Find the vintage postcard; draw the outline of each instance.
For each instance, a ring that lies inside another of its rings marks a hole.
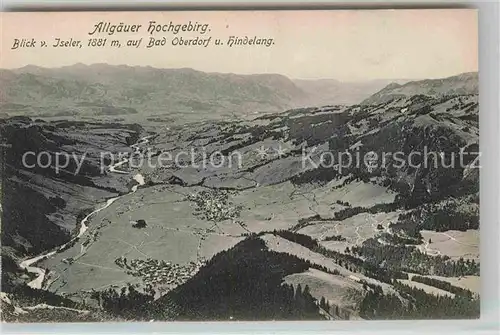
[[[478,15],[475,9],[411,10],[325,10],[109,12],[30,12],[1,14],[0,100],[1,166],[1,319],[6,322],[317,320],[434,319],[476,319],[480,316],[478,58]]]

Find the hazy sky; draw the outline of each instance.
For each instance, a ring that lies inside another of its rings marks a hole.
[[[60,67],[80,62],[85,64],[100,63],[138,65],[165,68],[189,67],[208,72],[230,72],[243,74],[260,73],[279,73],[294,78],[333,78],[341,80],[363,80],[385,78],[438,78],[478,70],[478,32],[477,11],[468,9],[442,9],[438,10],[304,11],[158,12],[107,12],[53,13],[1,13],[1,43],[0,68],[17,68],[30,64],[47,67]],[[269,47],[255,45],[251,46],[171,46],[172,37],[195,38],[219,38],[225,43],[230,35],[242,37],[274,38],[275,44]],[[167,45],[163,47],[145,48],[151,36],[147,31],[150,20],[160,24],[209,23],[211,31],[204,34],[189,32],[174,35],[170,32],[156,33],[154,37],[167,37]],[[105,33],[88,35],[100,21],[113,23],[142,24],[138,33],[117,33],[111,36]],[[11,49],[16,38],[25,39],[46,40],[48,47]],[[56,38],[82,40],[82,48],[52,48]],[[88,48],[88,38],[107,37],[107,46]],[[139,48],[125,46],[128,39],[137,40],[143,38]],[[122,48],[111,47],[110,42],[114,39],[121,40]]]

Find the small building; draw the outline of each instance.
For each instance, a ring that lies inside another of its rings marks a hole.
[[[147,225],[145,220],[141,219],[137,221],[132,225],[132,227],[142,229],[140,228],[145,228]]]

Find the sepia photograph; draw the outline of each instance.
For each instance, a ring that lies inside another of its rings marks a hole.
[[[382,10],[287,10],[120,12],[1,12],[0,79],[1,321],[6,323],[168,321],[237,321],[478,319],[480,315],[479,136],[478,13],[476,9],[386,9]]]

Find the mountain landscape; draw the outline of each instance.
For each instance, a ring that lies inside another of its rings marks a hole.
[[[416,95],[424,95],[436,97],[454,95],[478,94],[479,88],[478,72],[470,72],[447,78],[439,79],[433,79],[418,81],[413,81],[400,84],[396,82],[392,83],[360,103],[370,105],[385,103],[396,98],[410,97]]]
[[[21,115],[27,116],[61,118],[75,117],[89,119],[113,118],[135,122],[147,117],[161,121],[177,121],[184,122],[195,121],[199,119],[232,119],[251,118],[268,113],[280,112],[291,108],[333,104],[355,104],[375,93],[392,81],[380,80],[356,83],[344,83],[334,80],[293,80],[277,74],[241,75],[217,73],[207,73],[187,68],[181,69],[159,69],[150,67],[112,66],[105,64],[96,64],[90,65],[77,64],[59,68],[45,68],[34,66],[27,66],[13,70],[0,70],[0,94],[3,114],[12,116]]]
[[[78,64],[73,66],[51,69],[29,66],[15,70],[3,70],[0,76],[4,109],[10,116],[16,114],[59,117],[106,117],[143,118],[147,116],[164,116],[174,119],[185,119],[190,113],[207,118],[231,118],[249,113],[275,112],[294,107],[307,100],[307,95],[285,76],[271,74],[255,75],[241,75],[200,72],[192,69],[158,69],[150,67],[112,66],[104,64],[85,65]]]
[[[317,81],[292,80],[282,75],[243,75],[204,73],[190,69],[177,69],[79,64],[54,70],[31,66],[15,70],[0,70],[2,158],[2,294],[2,320],[10,322],[58,321],[288,320],[465,319],[480,317],[479,193],[479,113],[477,72],[440,79],[346,84],[331,80]],[[371,157],[369,163],[347,164],[339,157]],[[56,164],[63,153],[70,158],[62,168]]]

